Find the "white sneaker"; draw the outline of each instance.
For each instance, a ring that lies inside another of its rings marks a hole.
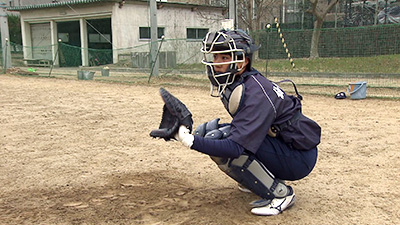
[[[251,191],[240,184],[238,184],[238,189],[243,192],[247,193],[251,193]]]
[[[296,197],[295,196],[294,192],[292,192],[292,194],[287,196],[283,198],[276,198],[271,201],[268,205],[261,207],[257,207],[252,209],[251,212],[252,213],[256,215],[266,216],[270,216],[277,215],[286,209],[292,206],[295,202]]]

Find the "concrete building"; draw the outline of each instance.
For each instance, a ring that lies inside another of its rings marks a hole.
[[[149,0],[75,0],[50,3],[9,7],[8,11],[19,12],[21,19],[22,37],[24,49],[24,59],[54,60],[54,65],[67,66],[89,66],[91,58],[89,49],[107,49],[112,50],[112,61],[106,63],[116,63],[125,57],[132,57],[133,53],[144,52],[149,52],[150,32]],[[175,58],[176,63],[181,63],[186,60],[188,55],[199,51],[200,41],[207,31],[220,29],[227,13],[227,8],[217,6],[157,1],[157,18],[158,36],[165,35],[166,40],[160,51],[174,53],[169,56]],[[74,57],[79,59],[79,65],[63,64],[59,60],[72,60],[71,56],[57,57],[59,46],[59,41],[66,44],[79,47]],[[193,62],[197,62],[200,60],[195,58]],[[139,48],[132,48],[136,46],[144,46]],[[169,41],[173,39],[182,41]]]

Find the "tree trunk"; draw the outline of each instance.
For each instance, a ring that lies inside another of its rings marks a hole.
[[[318,48],[320,39],[321,30],[325,17],[330,10],[340,1],[338,0],[328,1],[328,6],[324,9],[320,8],[320,10],[319,11],[317,6],[318,4],[318,0],[310,0],[312,7],[308,12],[312,13],[316,18],[315,22],[314,23],[314,27],[312,37],[310,53],[310,58],[318,58],[319,56]]]
[[[314,23],[314,27],[312,35],[311,46],[310,54],[310,58],[318,58],[319,56],[318,47],[320,39],[321,30],[323,23],[323,19],[316,19]]]

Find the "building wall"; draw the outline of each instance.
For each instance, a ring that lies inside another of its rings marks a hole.
[[[221,23],[224,19],[224,15],[222,14],[222,10],[209,9],[205,7],[203,8],[195,8],[179,6],[170,6],[166,5],[157,11],[157,15],[158,27],[163,27],[165,34],[165,41],[162,45],[161,51],[173,51],[177,52],[177,63],[183,62],[190,56],[195,55],[196,52],[199,52],[201,41],[186,40],[186,28],[207,28],[210,30],[216,30],[221,28]],[[139,27],[149,27],[150,20],[149,15],[149,5],[145,4],[125,4],[123,8],[114,7],[112,20],[114,47],[120,49],[120,54],[128,54],[131,52],[149,52],[150,40],[139,40]],[[191,62],[199,62],[199,57],[195,57]],[[135,48],[129,48],[133,46],[142,46]]]
[[[62,7],[24,10],[20,11],[23,33],[23,46],[32,46],[31,24],[40,23],[48,23],[50,27],[52,35],[51,41],[53,45],[57,43],[57,37],[53,37],[58,33],[55,30],[57,26],[51,25],[61,21],[80,21],[82,24],[83,19],[111,18],[112,28],[113,47],[114,51],[113,58],[114,63],[118,62],[120,54],[129,55],[133,52],[149,52],[150,44],[150,40],[139,40],[139,27],[150,27],[149,6],[147,2],[129,2],[121,7],[118,3],[106,2],[101,3],[96,3],[76,5],[72,8],[66,6]],[[190,6],[182,4],[162,4],[157,11],[157,19],[159,27],[164,27],[166,40],[162,46],[161,51],[172,51],[176,52],[177,58],[177,64],[187,60],[188,56],[199,52],[201,40],[186,40],[186,28],[207,28],[210,30],[216,30],[221,28],[221,22],[224,20],[223,9],[198,6]],[[200,57],[196,57],[190,62],[198,62]],[[86,56],[82,55],[83,61]]]

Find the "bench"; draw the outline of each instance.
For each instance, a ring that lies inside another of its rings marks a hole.
[[[29,66],[33,66],[46,67],[50,67],[52,64],[52,60],[46,59],[23,59],[23,61],[25,61],[28,67]]]

